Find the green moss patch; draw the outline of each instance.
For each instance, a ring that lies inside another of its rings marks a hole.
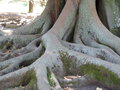
[[[99,66],[92,64],[87,64],[80,66],[80,75],[87,75],[96,80],[107,85],[120,85],[120,78],[115,74],[109,70],[103,67],[104,66]]]
[[[73,57],[67,54],[69,53],[61,51],[59,52],[60,56],[61,61],[62,60],[65,72],[66,75],[73,75],[77,73],[78,73],[77,68],[75,60],[76,61],[75,59],[77,59]],[[73,59],[74,59],[74,60],[73,61]]]
[[[55,84],[53,78],[52,77],[51,70],[50,72],[49,68],[47,68],[47,78],[50,86],[53,87],[54,87]]]
[[[7,50],[12,48],[13,46],[13,42],[5,41],[4,43],[3,41],[0,45],[0,49],[3,49],[5,46],[5,50],[6,48]]]
[[[106,85],[108,86],[112,85],[110,86],[120,86],[120,79],[117,75],[106,68],[105,67],[92,64],[86,64],[79,66],[77,66],[77,64],[75,60],[72,59],[76,59],[71,57],[73,56],[69,56],[68,53],[62,52],[60,52],[60,57],[63,63],[64,67],[65,70],[67,75],[79,75],[81,76],[86,75],[93,79],[94,80]]]
[[[13,47],[13,43],[8,42],[7,44],[6,42],[6,48],[7,50],[12,48]]]
[[[3,49],[4,47],[7,43],[8,42],[2,42],[0,45],[0,49]]]
[[[23,77],[21,81],[21,86],[27,86],[34,87],[36,83],[37,79],[36,78],[36,74],[34,70],[29,70],[31,71],[27,71],[25,75]]]
[[[16,85],[5,89],[6,90],[37,90],[37,85],[36,84],[37,80],[35,71],[34,70],[30,70],[28,71],[23,75],[21,80],[17,81],[17,84]]]
[[[120,27],[117,27],[110,30],[114,35],[115,35],[119,37],[120,37]]]

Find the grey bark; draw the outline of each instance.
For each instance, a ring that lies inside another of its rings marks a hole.
[[[65,75],[65,71],[63,62],[60,57],[60,51],[68,53],[68,55],[74,57],[71,61],[67,62],[75,62],[76,66],[78,66],[85,65],[86,63],[93,64],[106,68],[111,71],[120,78],[120,47],[120,39],[111,33],[102,23],[99,18],[97,14],[95,3],[95,0],[65,0],[66,3],[62,11],[59,16],[55,21],[54,23],[53,23],[51,18],[48,14],[49,8],[47,8],[47,5],[45,10],[38,20],[38,18],[36,19],[28,25],[18,31],[12,32],[13,36],[4,36],[5,34],[0,38],[0,42],[3,43],[3,42],[13,40],[14,42],[19,39],[22,43],[22,44],[18,42],[16,46],[19,45],[23,47],[20,49],[13,50],[9,55],[14,55],[6,58],[5,60],[5,56],[8,55],[1,50],[0,57],[2,59],[0,63],[0,70],[1,68],[0,75],[1,75],[0,80],[0,88],[1,90],[8,89],[15,89],[16,86],[18,90],[19,89],[22,90],[19,83],[25,74],[30,70],[34,70],[35,72],[36,81],[37,87],[38,90],[51,90],[49,89],[57,90],[61,90],[63,89],[60,83],[61,82],[64,84],[71,82],[76,83],[76,82],[80,82],[81,83],[77,85],[85,85],[95,81],[90,78],[91,77],[82,76],[81,78],[77,78],[69,81],[63,79],[64,75]],[[32,63],[28,64],[23,67],[20,67],[21,63],[25,62],[28,63],[34,59],[35,59]],[[48,76],[48,72],[54,83],[54,84],[55,85],[51,86]],[[43,25],[42,27],[44,27],[39,34],[36,30],[36,27],[41,28],[41,25]],[[74,38],[72,42],[67,42],[67,41],[69,37],[73,37]],[[71,32],[75,32],[72,35]],[[36,35],[30,35],[32,34],[38,34]],[[24,88],[28,85],[24,86],[22,87]],[[51,0],[48,1],[49,4]],[[51,28],[51,24],[53,24],[53,25]],[[35,26],[35,27],[32,27],[32,25]],[[25,29],[25,32],[22,31]],[[20,37],[16,36],[21,36],[21,39]],[[77,68],[79,71],[79,67]],[[118,90],[120,89],[118,86]],[[75,43],[70,43],[73,42]]]

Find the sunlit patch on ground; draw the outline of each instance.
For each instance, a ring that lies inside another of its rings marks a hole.
[[[40,4],[40,0],[34,0],[34,8],[33,13],[28,13],[29,9],[29,0],[0,0],[0,30],[4,30],[3,32],[11,34],[12,33],[8,31],[10,30],[5,30],[6,29],[11,28],[16,28],[24,25],[29,23],[30,22],[37,16],[41,14],[45,7],[45,3],[43,6],[41,2]]]
[[[19,12],[26,13],[27,13],[29,8],[29,6],[28,1],[30,0],[0,0],[0,12],[17,12],[21,13]],[[41,13],[43,11],[44,7],[45,6],[40,6],[39,0],[35,0],[35,5],[33,13]]]
[[[4,12],[0,13],[0,30],[1,30],[5,33],[9,33],[9,35],[12,33],[7,30],[10,29],[14,29],[22,26],[28,24],[33,20],[39,15],[41,14],[35,13],[13,13],[9,12],[5,13],[7,12],[3,13]],[[4,30],[6,31],[3,31]]]

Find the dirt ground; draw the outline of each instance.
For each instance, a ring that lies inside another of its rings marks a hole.
[[[13,13],[7,12],[5,13],[0,13],[0,30],[7,29],[9,28],[14,29],[29,23],[33,20],[35,20],[33,19],[39,15],[40,14],[34,14],[36,13],[31,14],[27,13]]]

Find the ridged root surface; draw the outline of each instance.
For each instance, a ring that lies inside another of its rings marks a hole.
[[[46,7],[40,17],[38,17],[32,22],[30,24],[17,29],[16,31],[11,32],[10,36],[6,32],[1,32],[0,43],[0,49],[1,47],[0,56],[0,90],[4,90],[8,89],[13,90],[52,90],[50,89],[57,90],[62,90],[66,86],[72,87],[98,83],[104,87],[115,90],[120,90],[120,50],[120,39],[109,32],[101,22],[97,14],[95,4],[95,0],[57,0],[53,0],[51,5],[51,0],[48,0]],[[48,9],[55,4],[62,7],[53,6],[57,8],[56,10],[52,9]],[[69,78],[69,76],[75,76],[75,78]],[[53,15],[56,16],[54,19]],[[66,75],[67,79],[64,78]],[[97,76],[98,73],[99,79]],[[86,73],[86,69],[88,70]]]

